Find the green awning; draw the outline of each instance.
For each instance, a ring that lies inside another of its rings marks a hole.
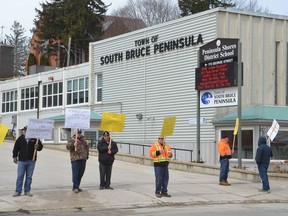
[[[100,114],[92,111],[90,114],[90,120],[93,121],[101,121],[102,117]],[[65,115],[63,114],[64,115],[60,115],[47,118],[48,119],[56,121],[65,121]]]
[[[286,106],[253,106],[242,110],[242,120],[271,120],[275,119],[278,121],[288,121],[288,107]],[[235,112],[225,116],[217,118],[216,122],[221,121],[234,121],[238,117],[237,112]]]

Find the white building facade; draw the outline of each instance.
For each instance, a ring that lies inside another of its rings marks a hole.
[[[282,16],[243,12],[232,9],[217,8],[190,16],[90,44],[90,58],[89,63],[76,66],[33,75],[0,83],[2,108],[1,113],[1,123],[11,127],[12,116],[16,116],[16,124],[17,130],[27,124],[28,118],[36,118],[38,111],[40,118],[50,118],[54,116],[65,114],[65,109],[69,107],[78,108],[88,107],[96,113],[111,112],[126,114],[125,124],[123,133],[113,133],[113,138],[118,142],[150,145],[157,140],[162,128],[164,117],[177,116],[173,136],[166,137],[167,142],[174,148],[193,150],[192,160],[196,160],[197,152],[197,126],[195,122],[197,117],[197,92],[195,88],[195,70],[198,66],[198,49],[205,44],[218,38],[230,38],[239,39],[242,45],[243,77],[242,96],[243,122],[242,126],[243,136],[243,144],[242,155],[245,161],[253,161],[255,154],[259,135],[266,132],[274,117],[279,120],[281,127],[281,152],[288,151],[285,135],[288,130],[288,118],[273,112],[274,108],[281,108],[281,113],[286,110],[288,90],[287,85],[288,81],[287,56],[288,37],[287,26],[288,17]],[[223,131],[233,133],[235,121],[233,113],[237,111],[237,106],[200,109],[201,118],[206,120],[200,126],[200,160],[213,165],[218,162],[217,144]],[[46,142],[63,143],[67,137],[71,136],[71,132],[60,123],[55,126],[53,139]],[[268,119],[264,114],[259,117],[254,113],[252,117],[244,112],[246,108],[265,106],[273,107]],[[190,161],[191,157],[189,152],[177,151],[177,159]],[[92,125],[90,131],[92,136],[99,137],[99,122]],[[36,108],[38,87],[40,87],[40,107]],[[288,159],[284,152],[278,159]],[[142,149],[136,147],[132,150],[139,153]],[[120,144],[120,151],[124,151],[126,146]],[[279,145],[275,145],[275,151],[279,149]]]

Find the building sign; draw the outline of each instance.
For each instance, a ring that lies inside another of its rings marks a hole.
[[[218,38],[206,44],[200,48],[200,63],[203,67],[205,63],[210,62],[214,62],[225,59],[229,59],[233,58],[233,61],[237,61],[238,47],[237,48],[238,40],[239,39],[230,39]]]
[[[167,52],[185,48],[186,47],[195,46],[199,44],[203,44],[203,38],[201,34],[196,35],[191,35],[167,41],[159,42],[158,43],[159,35],[155,35],[150,37],[140,39],[133,42],[135,46],[134,48],[124,51],[122,51],[100,57],[100,65],[105,65],[113,63],[121,62],[127,60],[135,59],[147,56],[154,55]]]
[[[208,108],[217,107],[232,106],[236,106],[238,103],[238,88],[236,87],[230,87],[232,88],[212,89],[210,90],[200,91],[200,108]]]
[[[237,63],[233,62],[229,62],[231,63],[223,63],[209,66],[209,65],[204,67],[196,68],[196,90],[213,89],[217,88],[232,87],[237,85],[237,70],[238,68]]]
[[[238,51],[238,39],[228,39],[218,38],[208,43],[200,48],[200,67],[195,69],[195,90],[203,90],[219,88],[232,87],[237,86],[237,80],[238,69],[237,65],[238,57],[237,59]]]

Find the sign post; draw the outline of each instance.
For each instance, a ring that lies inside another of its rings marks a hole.
[[[200,47],[198,55],[198,67],[195,71],[195,88],[197,91],[197,162],[200,162],[200,108],[205,108],[229,106],[238,106],[239,129],[238,138],[238,166],[241,167],[241,127],[241,96],[242,74],[241,51],[241,45],[239,39],[225,38],[218,38]]]
[[[239,122],[238,123],[238,168],[242,168],[242,130],[242,104],[241,95],[242,75],[242,55],[241,44],[239,40],[238,43],[238,72],[239,70],[238,77],[238,108],[237,110]]]

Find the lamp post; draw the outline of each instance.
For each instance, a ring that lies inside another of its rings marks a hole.
[[[62,53],[61,48],[65,49],[66,55],[68,55],[68,51],[66,47],[65,46],[60,44],[60,43],[59,41],[57,51],[56,49],[52,47],[53,48],[49,48],[55,50],[57,53],[57,68],[61,67],[60,66],[61,59]],[[62,68],[65,62],[65,58],[63,62],[61,65]],[[67,59],[68,61],[68,58]]]
[[[42,83],[41,79],[39,82],[38,80],[38,95],[37,99],[38,99],[37,114],[37,119],[39,119],[40,107],[40,84]]]

